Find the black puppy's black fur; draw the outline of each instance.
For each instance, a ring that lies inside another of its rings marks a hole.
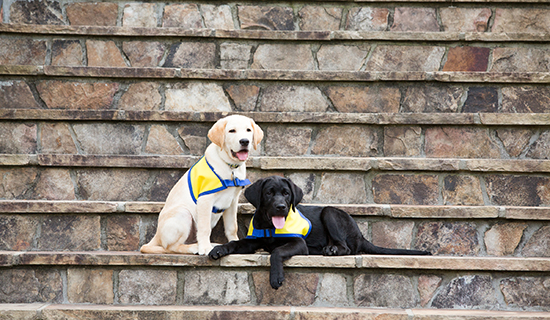
[[[259,249],[263,249],[271,253],[270,285],[277,290],[284,282],[283,262],[295,255],[323,255],[334,256],[339,255],[372,254],[423,255],[430,255],[428,251],[397,249],[392,249],[375,246],[364,238],[353,218],[345,212],[333,207],[308,206],[296,205],[302,200],[303,191],[290,180],[276,176],[273,176],[259,180],[246,189],[244,194],[247,200],[257,208],[254,217],[254,229],[274,229],[271,217],[276,216],[287,216],[291,206],[298,209],[302,214],[310,220],[312,229],[306,239],[297,237],[277,238],[271,237],[255,239],[242,239],[214,247],[209,254],[210,258],[217,259],[229,254],[246,254],[253,253]]]

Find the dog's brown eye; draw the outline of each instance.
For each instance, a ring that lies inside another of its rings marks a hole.
[[[236,130],[235,129],[231,129],[230,131],[229,129],[229,133],[236,133]]]
[[[247,132],[250,132],[253,131],[249,128],[247,128]]]

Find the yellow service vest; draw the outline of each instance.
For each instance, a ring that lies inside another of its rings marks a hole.
[[[248,179],[242,180],[235,178],[232,180],[225,180],[220,178],[208,162],[204,156],[190,168],[188,176],[188,184],[192,199],[196,203],[198,198],[204,195],[211,194],[224,190],[230,187],[243,187],[251,183]],[[223,210],[214,207],[212,211],[216,213],[222,212]]]
[[[291,209],[285,221],[285,226],[281,229],[255,229],[253,225],[254,217],[251,220],[246,238],[250,239],[254,239],[266,237],[301,237],[305,239],[309,234],[311,230],[311,222],[297,209]]]

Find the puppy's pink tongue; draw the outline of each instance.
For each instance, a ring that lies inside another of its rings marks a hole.
[[[276,229],[282,229],[284,227],[285,223],[285,217],[277,216],[273,216],[272,218],[272,222]]]
[[[236,153],[237,157],[240,161],[246,161],[248,157],[248,152],[246,151],[240,151]]]

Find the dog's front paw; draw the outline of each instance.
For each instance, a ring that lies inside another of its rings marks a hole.
[[[339,247],[330,245],[323,248],[323,255],[328,256],[337,256],[338,254],[338,248]]]
[[[199,245],[198,248],[198,252],[196,252],[200,255],[207,255],[213,248],[212,244],[208,243],[209,244]]]
[[[270,277],[270,283],[272,287],[272,288],[276,290],[282,286],[285,279],[284,280],[284,276],[274,276]]]
[[[208,254],[210,258],[216,260],[224,256],[228,255],[228,251],[226,247],[222,245],[221,245],[214,247]]]

